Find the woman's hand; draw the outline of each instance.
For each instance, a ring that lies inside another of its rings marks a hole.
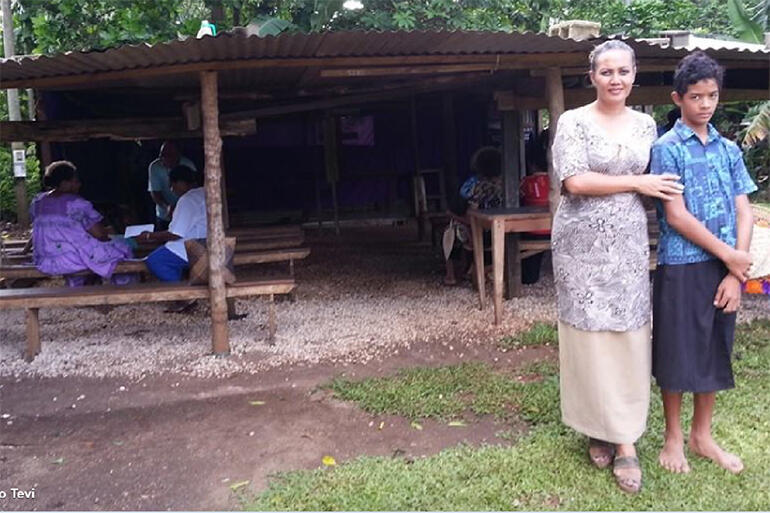
[[[731,248],[723,259],[722,259],[730,274],[736,277],[742,283],[748,281],[748,273],[751,263],[752,263],[751,256],[748,252]]]
[[[683,193],[684,187],[679,181],[680,177],[673,174],[662,174],[660,175],[648,174],[636,176],[635,192],[647,196],[655,197],[667,201],[673,199]]]

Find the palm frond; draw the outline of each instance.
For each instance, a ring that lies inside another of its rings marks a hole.
[[[742,142],[743,146],[747,148],[755,145],[767,137],[770,132],[770,101],[767,101],[759,106],[758,112],[752,117],[748,118],[749,124],[745,130],[745,134]]]

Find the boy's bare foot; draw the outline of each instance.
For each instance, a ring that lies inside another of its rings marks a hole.
[[[723,468],[734,474],[738,474],[743,470],[744,466],[742,460],[736,455],[725,451],[716,443],[710,435],[706,437],[698,437],[691,434],[689,441],[689,447],[694,453],[702,457],[710,459]]]
[[[690,468],[684,452],[684,441],[682,436],[665,435],[665,440],[664,445],[659,455],[659,462],[662,467],[671,472],[676,473],[690,473]]]

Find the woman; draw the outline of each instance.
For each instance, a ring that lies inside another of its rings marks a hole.
[[[65,275],[69,286],[81,286],[86,283],[85,276],[66,276],[81,271],[89,270],[102,278],[111,278],[117,263],[132,256],[131,248],[123,241],[111,241],[101,221],[102,217],[94,208],[91,203],[78,195],[81,184],[74,165],[67,161],[56,161],[47,167],[44,176],[44,185],[51,190],[38,195],[32,202],[31,215],[33,222],[32,237],[35,267],[43,273],[54,275]],[[130,281],[131,277],[121,276],[116,282]]]
[[[443,237],[446,274],[444,278],[444,284],[449,286],[457,284],[453,259],[459,256],[465,270],[467,253],[472,251],[469,222],[466,213],[468,208],[482,209],[497,208],[501,207],[503,202],[502,172],[502,157],[500,152],[497,148],[490,146],[478,148],[471,158],[470,167],[473,174],[464,182],[459,191],[459,197],[454,208],[448,211],[450,222],[446,229]]]
[[[559,120],[553,148],[553,160],[556,178],[561,179],[563,195],[554,219],[552,234],[554,274],[558,297],[562,419],[564,423],[589,437],[589,456],[594,465],[602,469],[613,463],[613,473],[621,489],[634,494],[641,489],[642,475],[634,444],[645,429],[649,403],[651,358],[647,220],[641,194],[666,200],[683,191],[675,176],[645,174],[651,146],[656,137],[656,125],[651,117],[628,108],[625,104],[635,78],[636,67],[634,51],[623,42],[612,40],[597,46],[590,54],[590,78],[596,90],[596,100],[590,104],[564,113]]]

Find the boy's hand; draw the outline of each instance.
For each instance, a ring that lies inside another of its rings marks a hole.
[[[733,313],[737,311],[740,306],[741,298],[741,283],[734,275],[728,274],[721,282],[718,288],[714,301],[714,306],[720,309],[723,309],[724,313]]]
[[[747,281],[748,277],[748,273],[751,263],[752,263],[751,256],[748,252],[734,249],[731,250],[723,261],[730,273],[736,277],[741,282]]]

